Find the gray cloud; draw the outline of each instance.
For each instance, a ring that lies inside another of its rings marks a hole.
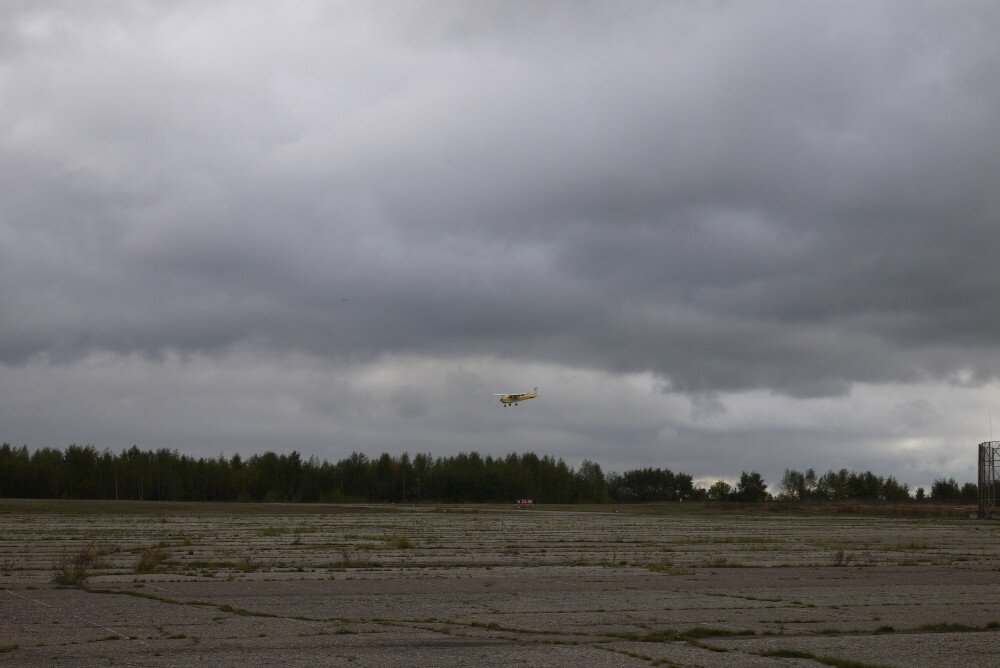
[[[989,382],[1000,374],[994,289],[1000,282],[1000,208],[995,181],[1000,169],[1000,50],[995,39],[1000,13],[994,3],[634,3],[625,10],[600,3],[348,4],[147,3],[129,6],[51,2],[6,7],[0,27],[0,360],[10,368],[40,359],[59,365],[104,352],[161,359],[170,353],[220,355],[241,347],[314,356],[339,365],[399,354],[442,358],[483,356],[621,373],[652,372],[669,391],[692,393],[697,413],[725,415],[716,394],[759,389],[799,397],[845,396],[856,383]],[[400,415],[418,417],[427,409],[405,392],[396,401]]]

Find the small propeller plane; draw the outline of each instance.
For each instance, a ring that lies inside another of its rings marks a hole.
[[[538,397],[538,388],[536,387],[530,392],[507,394],[498,393],[494,395],[500,397],[499,402],[505,407],[506,407],[512,404],[516,406],[520,401],[524,401]]]

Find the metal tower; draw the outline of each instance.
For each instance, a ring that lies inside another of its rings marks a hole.
[[[991,518],[997,507],[998,488],[1000,490],[1000,441],[988,441],[979,444],[978,487],[979,493],[978,514],[980,518]]]

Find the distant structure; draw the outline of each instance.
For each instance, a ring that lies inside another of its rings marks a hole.
[[[978,486],[979,492],[978,514],[980,518],[990,519],[997,508],[997,493],[1000,486],[1000,441],[988,441],[979,444]]]

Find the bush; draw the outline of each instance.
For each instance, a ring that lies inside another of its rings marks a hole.
[[[415,546],[409,538],[398,536],[390,536],[388,540],[393,547],[397,549],[409,549]]]
[[[144,550],[141,554],[135,568],[135,573],[150,573],[155,571],[163,562],[169,558],[170,554],[167,550],[161,548],[151,547]]]
[[[848,566],[855,558],[854,553],[846,553],[842,548],[832,554],[832,565],[838,567]]]
[[[89,576],[89,572],[96,563],[98,552],[93,546],[88,546],[73,556],[63,553],[54,565],[55,571],[52,581],[56,584],[67,586],[82,586]]]

